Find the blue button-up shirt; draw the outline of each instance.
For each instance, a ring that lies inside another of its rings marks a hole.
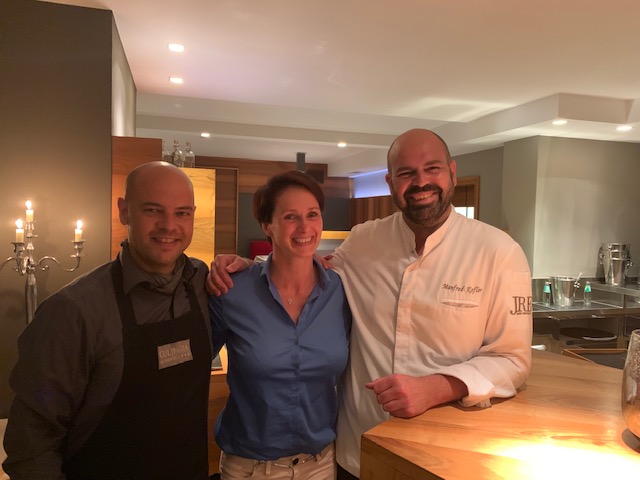
[[[215,438],[222,451],[247,458],[271,460],[300,453],[317,454],[335,439],[338,404],[336,391],[339,379],[347,364],[351,314],[340,279],[336,273],[315,264],[319,280],[295,324],[284,308],[278,292],[269,275],[270,255],[266,262],[233,275],[234,288],[221,297],[210,297],[209,306],[215,352],[226,342],[229,361],[227,380],[231,394],[215,425]]]

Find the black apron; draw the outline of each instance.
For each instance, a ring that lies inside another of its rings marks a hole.
[[[122,323],[124,358],[122,380],[114,399],[96,430],[82,447],[63,467],[68,480],[208,480],[207,414],[211,359],[211,351],[204,319],[192,284],[185,283],[190,305],[190,312],[174,319],[141,325],[137,325],[131,300],[123,291],[122,270],[119,259],[112,263],[111,272]],[[173,351],[172,362],[180,362],[184,357],[189,342],[193,359],[159,369],[160,359]]]

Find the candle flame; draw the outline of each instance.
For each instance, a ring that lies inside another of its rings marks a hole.
[[[27,209],[30,210],[32,209],[32,202],[29,200],[28,199],[25,203]]]
[[[23,228],[23,221],[20,219],[19,219],[15,221],[16,228],[21,229]]]
[[[83,222],[81,220],[77,220],[76,224],[76,228],[78,229],[82,229],[83,227]]]

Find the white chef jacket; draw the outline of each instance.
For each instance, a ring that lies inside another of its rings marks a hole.
[[[376,400],[375,393],[365,388],[365,383],[395,373],[417,376],[443,374],[458,378],[466,384],[469,394],[460,401],[465,406],[490,406],[490,397],[512,397],[527,378],[531,364],[532,310],[531,278],[527,260],[520,246],[507,234],[491,226],[455,213],[453,206],[449,217],[439,229],[428,237],[421,256],[416,253],[414,235],[400,213],[355,226],[348,237],[335,253],[332,263],[342,278],[353,316],[350,363],[345,373],[341,407],[338,420],[337,462],[354,475],[359,476],[360,437],[367,430],[389,418]]]

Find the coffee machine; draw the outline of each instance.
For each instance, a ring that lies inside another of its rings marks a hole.
[[[629,269],[633,264],[631,258],[630,244],[614,243],[602,243],[598,255],[598,264],[596,272],[596,277],[608,285],[621,286],[625,285]]]

